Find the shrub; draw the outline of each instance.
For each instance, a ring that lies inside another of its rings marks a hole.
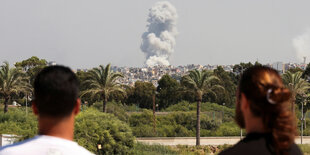
[[[223,150],[224,149],[220,147],[222,146],[214,146],[210,145],[196,146],[180,145],[176,145],[178,146],[174,146],[171,148],[175,150],[180,154],[193,155],[210,154],[216,154],[221,153],[219,152]],[[226,149],[226,146],[225,147]]]
[[[220,152],[221,151],[225,150],[231,147],[233,146],[229,144],[225,144],[223,145],[219,145],[217,146]]]
[[[125,110],[125,111],[130,112],[139,112],[143,110],[144,109],[142,109],[137,105],[133,104],[131,105],[125,105],[123,106]]]
[[[138,113],[132,114],[129,120],[134,135],[138,137],[154,137],[158,136],[159,137],[184,137],[195,136],[196,126],[196,112],[173,112],[166,115],[162,115],[156,116],[156,133],[154,132],[153,123],[153,116],[152,112],[148,110],[144,110],[143,113]],[[213,120],[203,114],[201,117],[201,130],[216,130],[220,126],[220,121],[216,120]]]
[[[194,111],[196,108],[194,104],[191,104],[187,101],[182,101],[177,104],[172,105],[165,109],[164,111]]]
[[[156,136],[156,133],[154,132],[153,125],[153,115],[151,111],[147,110],[143,110],[143,112],[141,113],[135,113],[131,115],[129,119],[130,125],[133,131],[133,134],[138,137],[152,137]]]
[[[107,105],[107,113],[110,113],[117,117],[119,119],[125,122],[126,122],[130,121],[128,119],[129,117],[126,112],[125,108],[121,103],[117,103],[113,101],[112,102],[108,102]],[[102,102],[95,102],[92,106],[98,110],[101,111],[103,110],[103,107]]]
[[[218,128],[219,129],[215,131],[214,136],[235,136],[240,135],[240,128],[233,122],[226,122],[228,123],[224,123]]]
[[[31,113],[33,112],[29,111],[27,116],[26,113],[24,110],[25,109],[17,108],[10,108],[8,112],[6,113],[0,112],[0,134],[13,134],[21,137],[20,138],[19,140],[22,140],[33,137],[37,134],[37,122],[36,117]]]
[[[93,152],[97,152],[97,144],[101,144],[103,153],[106,154],[125,154],[129,153],[134,144],[134,137],[131,130],[127,124],[119,120],[114,116],[110,114],[103,113],[93,108],[89,108],[89,109],[81,113],[76,117],[75,132],[75,139],[80,145]]]
[[[158,154],[162,155],[166,154],[173,155],[177,155],[178,153],[170,148],[169,146],[157,145],[148,145],[141,143],[136,143],[135,147],[134,148],[131,153],[135,154],[136,155],[160,155]]]
[[[213,103],[205,102],[207,103],[201,103],[201,112],[202,116],[204,114],[213,119],[219,119],[224,122],[228,122],[233,121],[235,110],[231,108]],[[177,104],[171,106],[164,110],[165,111],[173,112],[174,111],[184,111],[182,112],[196,111],[196,103],[190,103],[186,101],[182,101]]]
[[[310,144],[298,144],[298,145],[302,151],[305,155],[309,155],[310,153]]]

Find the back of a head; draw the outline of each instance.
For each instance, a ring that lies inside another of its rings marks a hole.
[[[60,66],[50,66],[43,69],[37,76],[34,83],[34,93],[35,99],[34,101],[38,110],[38,114],[41,116],[56,117],[65,117],[71,114],[73,110],[76,105],[77,100],[79,91],[79,85],[78,80],[75,74],[68,67]]]
[[[242,92],[249,101],[250,105],[250,109],[254,116],[262,118],[264,124],[264,128],[267,132],[271,132],[273,136],[273,143],[276,151],[280,154],[284,150],[288,149],[294,142],[295,135],[296,129],[295,124],[295,120],[292,113],[289,108],[290,104],[291,94],[289,90],[284,87],[281,77],[276,70],[265,66],[255,66],[246,70],[243,74],[240,81],[239,86],[239,96]],[[241,127],[245,127],[244,124],[240,118],[236,118],[237,122]]]

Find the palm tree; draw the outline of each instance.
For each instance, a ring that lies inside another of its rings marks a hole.
[[[105,67],[101,65],[97,68],[95,68],[89,71],[86,76],[87,76],[86,80],[82,83],[88,88],[84,91],[82,91],[81,96],[88,94],[90,94],[92,99],[93,98],[98,95],[103,98],[103,112],[107,112],[107,110],[106,105],[110,95],[115,92],[119,92],[124,94],[126,93],[119,83],[116,81],[120,78],[123,78],[123,75],[120,73],[115,73],[111,72],[110,68],[110,64],[109,64]]]
[[[196,132],[196,146],[200,145],[200,108],[202,100],[203,95],[207,93],[211,93],[215,94],[214,91],[216,89],[225,89],[221,86],[216,84],[217,83],[219,79],[206,70],[199,71],[198,69],[189,71],[189,74],[182,77],[181,82],[182,86],[189,92],[193,93],[196,95],[197,103],[197,113]]]
[[[289,71],[288,71],[284,74],[283,75],[283,81],[285,85],[289,88],[292,93],[292,103],[291,108],[292,112],[295,112],[295,107],[296,95],[301,95],[305,93],[310,87],[309,83],[305,80],[302,77],[302,72],[299,72],[293,73]]]
[[[30,91],[31,87],[28,81],[29,81],[28,77],[22,72],[21,68],[10,68],[9,63],[7,62],[3,62],[5,63],[1,66],[0,67],[0,93],[4,98],[4,112],[5,114],[8,110],[8,103],[11,98],[12,95],[17,95],[22,92],[22,93],[26,93]]]

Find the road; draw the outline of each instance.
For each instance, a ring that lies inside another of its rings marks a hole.
[[[169,145],[195,145],[196,141],[195,137],[145,137],[141,138],[136,138],[137,141],[140,142],[148,144],[152,144]],[[240,137],[201,137],[200,141],[201,145],[215,145],[232,144],[230,145],[237,143],[240,139]],[[303,144],[310,144],[310,136],[304,136],[303,139]],[[295,140],[296,144],[300,144],[300,139],[298,136]]]

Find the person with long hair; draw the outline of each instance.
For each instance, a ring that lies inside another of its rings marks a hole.
[[[296,127],[295,118],[293,114],[290,110],[291,92],[283,84],[281,77],[276,70],[265,66],[254,66],[249,68],[242,74],[237,91],[237,98],[235,119],[237,123],[241,128],[245,128],[247,134],[245,138],[244,138],[235,145],[220,153],[220,155],[241,155],[245,154],[250,155],[264,155],[273,154],[280,155],[284,154],[289,155],[301,155],[302,152],[294,142],[296,131]]]

